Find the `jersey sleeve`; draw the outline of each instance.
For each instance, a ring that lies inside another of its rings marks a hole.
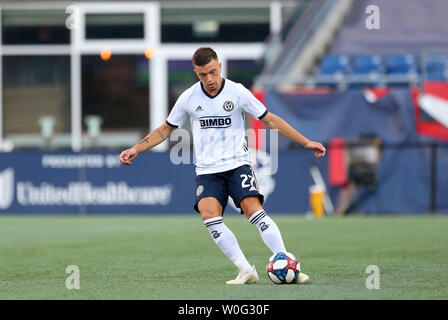
[[[240,95],[239,100],[244,111],[250,114],[257,119],[261,120],[265,117],[268,112],[266,106],[262,103],[246,88],[243,85],[239,84],[240,91]]]
[[[166,123],[172,127],[177,128],[182,126],[186,119],[188,115],[186,109],[188,97],[186,93],[184,91],[184,93],[180,95],[170,113],[167,118]]]

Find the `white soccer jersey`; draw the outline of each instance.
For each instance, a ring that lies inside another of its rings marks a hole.
[[[223,78],[221,87],[217,95],[211,96],[206,92],[200,81],[182,93],[175,104],[167,119],[167,124],[173,127],[181,127],[188,116],[190,120],[193,137],[196,171],[197,175],[214,173],[227,171],[249,163],[249,153],[245,137],[244,116],[245,111],[258,119],[262,119],[268,112],[265,106],[254,97],[252,93],[241,84]]]

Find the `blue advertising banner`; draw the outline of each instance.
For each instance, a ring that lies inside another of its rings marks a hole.
[[[180,166],[172,165],[168,154],[151,153],[143,154],[129,167],[122,166],[118,159],[118,154],[110,153],[32,153],[13,153],[0,155],[0,212],[21,213],[151,213],[186,212],[191,211],[191,203],[195,191],[193,186],[194,172],[193,166]]]
[[[171,162],[169,153],[158,153],[148,152],[141,154],[128,168],[118,161],[118,153],[60,153],[16,152],[7,154],[0,154],[0,213],[67,213],[71,214],[110,213],[186,213],[195,214],[193,208],[196,190],[194,164],[182,164],[176,165]],[[291,153],[285,152],[281,153],[280,166],[274,175],[264,174],[270,171],[270,158],[267,152],[255,167],[258,184],[265,197],[265,208],[279,213],[306,213],[309,209],[308,187],[311,183],[309,172],[309,164],[312,158],[312,153],[296,151]],[[225,212],[239,213],[231,199]]]
[[[156,214],[173,213],[196,214],[193,209],[196,189],[194,164],[182,164],[176,165],[171,162],[169,153],[144,152],[128,168],[119,162],[118,153],[61,153],[17,152],[0,154],[0,213],[26,213],[101,214],[115,213],[120,214]],[[422,213],[429,212],[431,207],[431,195],[430,162],[429,153],[415,150],[391,150],[385,149],[378,171],[378,185],[363,193],[362,198],[354,208],[354,212],[377,213]],[[318,168],[334,206],[337,207],[341,188],[328,185],[328,157],[315,158],[312,152],[304,150],[278,152],[278,165],[273,175],[270,174],[274,157],[260,151],[254,169],[260,190],[265,196],[264,208],[271,213],[286,213],[303,214],[310,211],[309,189],[315,182],[309,170],[314,166]],[[448,168],[448,151],[440,149],[437,160],[438,171],[436,190],[437,212],[443,213],[448,211],[448,181],[444,173]],[[239,214],[233,202],[230,199],[224,214]]]

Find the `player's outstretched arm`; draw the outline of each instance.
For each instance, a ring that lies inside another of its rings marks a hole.
[[[125,150],[120,154],[119,159],[123,164],[127,165],[131,165],[132,160],[136,158],[138,154],[147,150],[159,144],[169,137],[174,128],[165,123],[153,131],[149,133],[146,137],[132,147]]]
[[[278,133],[287,138],[293,141],[302,145],[306,149],[314,151],[316,157],[321,157],[325,155],[326,151],[325,147],[321,143],[309,140],[292,127],[284,120],[280,117],[272,113],[268,112],[268,114],[261,120],[268,128],[278,130]]]

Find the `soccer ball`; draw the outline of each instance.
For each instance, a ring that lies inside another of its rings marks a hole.
[[[292,254],[288,252],[280,252],[275,254],[270,257],[266,266],[268,276],[274,283],[279,284],[287,284],[294,283],[298,277],[300,272],[300,264],[297,258]]]

